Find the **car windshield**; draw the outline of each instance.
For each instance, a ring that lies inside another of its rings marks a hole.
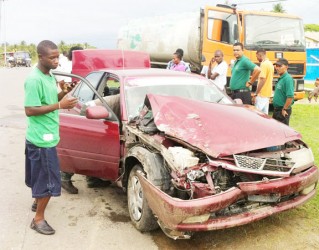
[[[303,25],[301,19],[275,16],[249,15],[246,15],[245,18],[246,27],[245,28],[245,47],[248,49],[253,49],[258,47],[262,47],[266,49],[276,49],[280,50],[297,51],[305,51],[305,43]]]
[[[146,94],[150,93],[155,94],[170,96],[176,96],[183,97],[195,100],[214,103],[231,104],[232,102],[223,92],[218,89],[215,85],[211,84],[209,80],[191,77],[182,77],[151,77],[131,78],[127,78],[125,82],[125,89],[126,103],[128,115],[129,118],[133,118],[137,116],[140,109],[143,105],[145,98]]]

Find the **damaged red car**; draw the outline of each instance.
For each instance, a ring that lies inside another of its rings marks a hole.
[[[58,153],[62,171],[92,176],[118,182],[127,194],[129,214],[134,225],[140,231],[155,230],[159,225],[167,236],[176,239],[188,239],[195,232],[222,229],[246,224],[295,207],[303,204],[315,196],[318,177],[318,172],[311,149],[301,139],[301,135],[293,129],[263,114],[255,109],[236,104],[208,80],[198,75],[159,69],[138,69],[116,70],[107,69],[92,72],[78,84],[72,93],[80,101],[74,109],[60,111],[60,132],[61,140],[58,146]]]

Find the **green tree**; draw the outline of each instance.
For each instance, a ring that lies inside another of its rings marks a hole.
[[[305,31],[318,32],[319,32],[319,24],[306,24],[304,25]]]
[[[37,56],[36,45],[32,43],[27,45],[26,41],[21,41],[20,43],[16,44],[12,44],[6,43],[6,46],[4,46],[4,43],[1,44],[0,51],[0,65],[3,65],[3,58],[2,53],[4,52],[4,48],[6,47],[6,53],[7,52],[26,51],[30,53],[32,59],[32,63],[35,63],[37,60]],[[70,48],[74,46],[80,46],[86,49],[90,48],[94,49],[95,47],[90,45],[87,43],[66,44],[63,40],[58,45],[59,50],[62,54],[63,51],[69,51]]]
[[[285,13],[286,12],[283,7],[281,3],[278,3],[273,5],[273,9],[272,12],[281,13]]]

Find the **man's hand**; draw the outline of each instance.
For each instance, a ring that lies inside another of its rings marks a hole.
[[[69,109],[74,108],[78,101],[78,99],[74,97],[69,95],[65,95],[60,101],[60,108],[63,109]]]
[[[289,116],[288,115],[288,114],[286,110],[284,109],[283,108],[281,112],[283,117]]]
[[[256,99],[257,95],[253,95],[252,98],[252,104],[255,104],[256,103]]]
[[[209,67],[211,67],[215,62],[215,58],[213,57],[212,56],[210,63],[209,62]]]
[[[64,93],[66,94],[72,91],[73,89],[77,84],[77,82],[76,81],[70,82],[66,82],[63,80],[59,82],[59,86],[63,92]]]

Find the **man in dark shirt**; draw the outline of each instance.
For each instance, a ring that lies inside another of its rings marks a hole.
[[[288,67],[288,62],[285,58],[280,58],[274,64],[276,70],[280,77],[276,86],[273,101],[274,110],[273,114],[273,118],[289,126],[289,122],[292,111],[291,107],[294,101],[293,96],[294,98],[294,84],[293,79],[287,71]]]
[[[243,43],[235,43],[233,46],[234,55],[236,60],[232,69],[232,74],[230,82],[230,88],[232,93],[231,99],[241,99],[244,104],[251,104],[251,95],[249,87],[253,84],[258,77],[260,72],[260,68],[252,62],[244,55],[243,47]],[[251,79],[250,77],[251,74]]]

